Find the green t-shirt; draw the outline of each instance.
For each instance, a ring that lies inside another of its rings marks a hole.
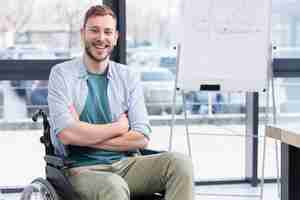
[[[102,124],[111,123],[111,113],[109,108],[109,104],[107,94],[107,84],[108,86],[107,72],[103,74],[98,74],[88,73],[88,95],[86,100],[84,109],[80,115],[80,121],[87,122],[93,124]],[[83,147],[70,145],[70,154],[69,159],[70,159],[76,162],[71,167],[76,167],[83,166],[99,164],[110,164],[114,161],[120,160],[125,157],[125,154],[121,152],[111,151],[92,148],[88,147]]]

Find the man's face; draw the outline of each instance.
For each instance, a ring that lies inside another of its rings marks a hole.
[[[108,59],[112,52],[115,45],[116,45],[118,37],[118,33],[116,30],[116,23],[115,19],[111,16],[109,15],[105,15],[107,16],[96,16],[90,17],[87,21],[85,28],[81,29],[81,34],[85,47],[85,53],[93,60],[97,62],[101,62],[107,59]]]

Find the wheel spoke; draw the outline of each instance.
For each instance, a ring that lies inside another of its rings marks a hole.
[[[58,196],[57,196],[56,192],[53,187],[48,181],[41,178],[36,178],[31,184],[25,188],[24,189],[21,196],[21,200],[59,200]]]

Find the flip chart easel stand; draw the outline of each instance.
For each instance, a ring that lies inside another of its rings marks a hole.
[[[178,91],[182,95],[183,103],[184,120],[185,128],[185,134],[187,143],[188,151],[189,156],[192,158],[192,150],[190,134],[188,124],[186,105],[185,93],[184,89],[178,88],[178,77],[180,58],[180,54],[181,48],[180,43],[177,47],[177,53],[176,72],[174,88],[173,96],[172,117],[170,129],[169,146],[168,150],[171,151],[172,149],[172,145],[174,133],[175,118],[176,96]],[[260,190],[259,194],[230,194],[208,193],[197,193],[198,195],[205,196],[220,196],[243,197],[251,197],[258,198],[261,200],[263,199],[264,185],[265,158],[266,156],[266,137],[264,134],[263,139],[263,151],[262,172]],[[267,90],[266,117],[265,123],[268,124],[269,99],[270,87],[270,83],[271,81],[272,90],[273,112],[273,119],[276,124],[276,111],[275,100],[274,85],[272,65],[272,49],[271,47],[269,53],[268,66],[267,87],[266,92]],[[278,144],[275,140],[276,154],[276,161],[277,177],[278,193],[280,197],[280,183],[278,150]],[[252,134],[246,136],[247,137],[257,138],[258,136]],[[213,134],[214,137],[218,135],[225,136],[224,134]],[[245,137],[244,135],[232,135],[235,136],[241,136]],[[201,135],[201,133],[198,134]]]

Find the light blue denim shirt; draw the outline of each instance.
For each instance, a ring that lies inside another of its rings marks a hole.
[[[60,156],[68,156],[68,146],[63,145],[60,141],[57,136],[63,129],[71,126],[76,122],[70,110],[74,109],[80,115],[84,107],[88,93],[87,80],[88,76],[86,67],[83,62],[83,58],[80,58],[58,64],[52,68],[49,79],[48,90],[48,102],[50,114],[51,135],[51,139],[55,149],[55,153]],[[131,130],[139,132],[148,137],[151,130],[146,110],[142,88],[140,81],[140,77],[138,73],[132,70],[127,66],[110,61],[107,75],[108,79],[108,83],[107,92],[112,121],[116,121],[122,113],[128,111],[129,125]]]

